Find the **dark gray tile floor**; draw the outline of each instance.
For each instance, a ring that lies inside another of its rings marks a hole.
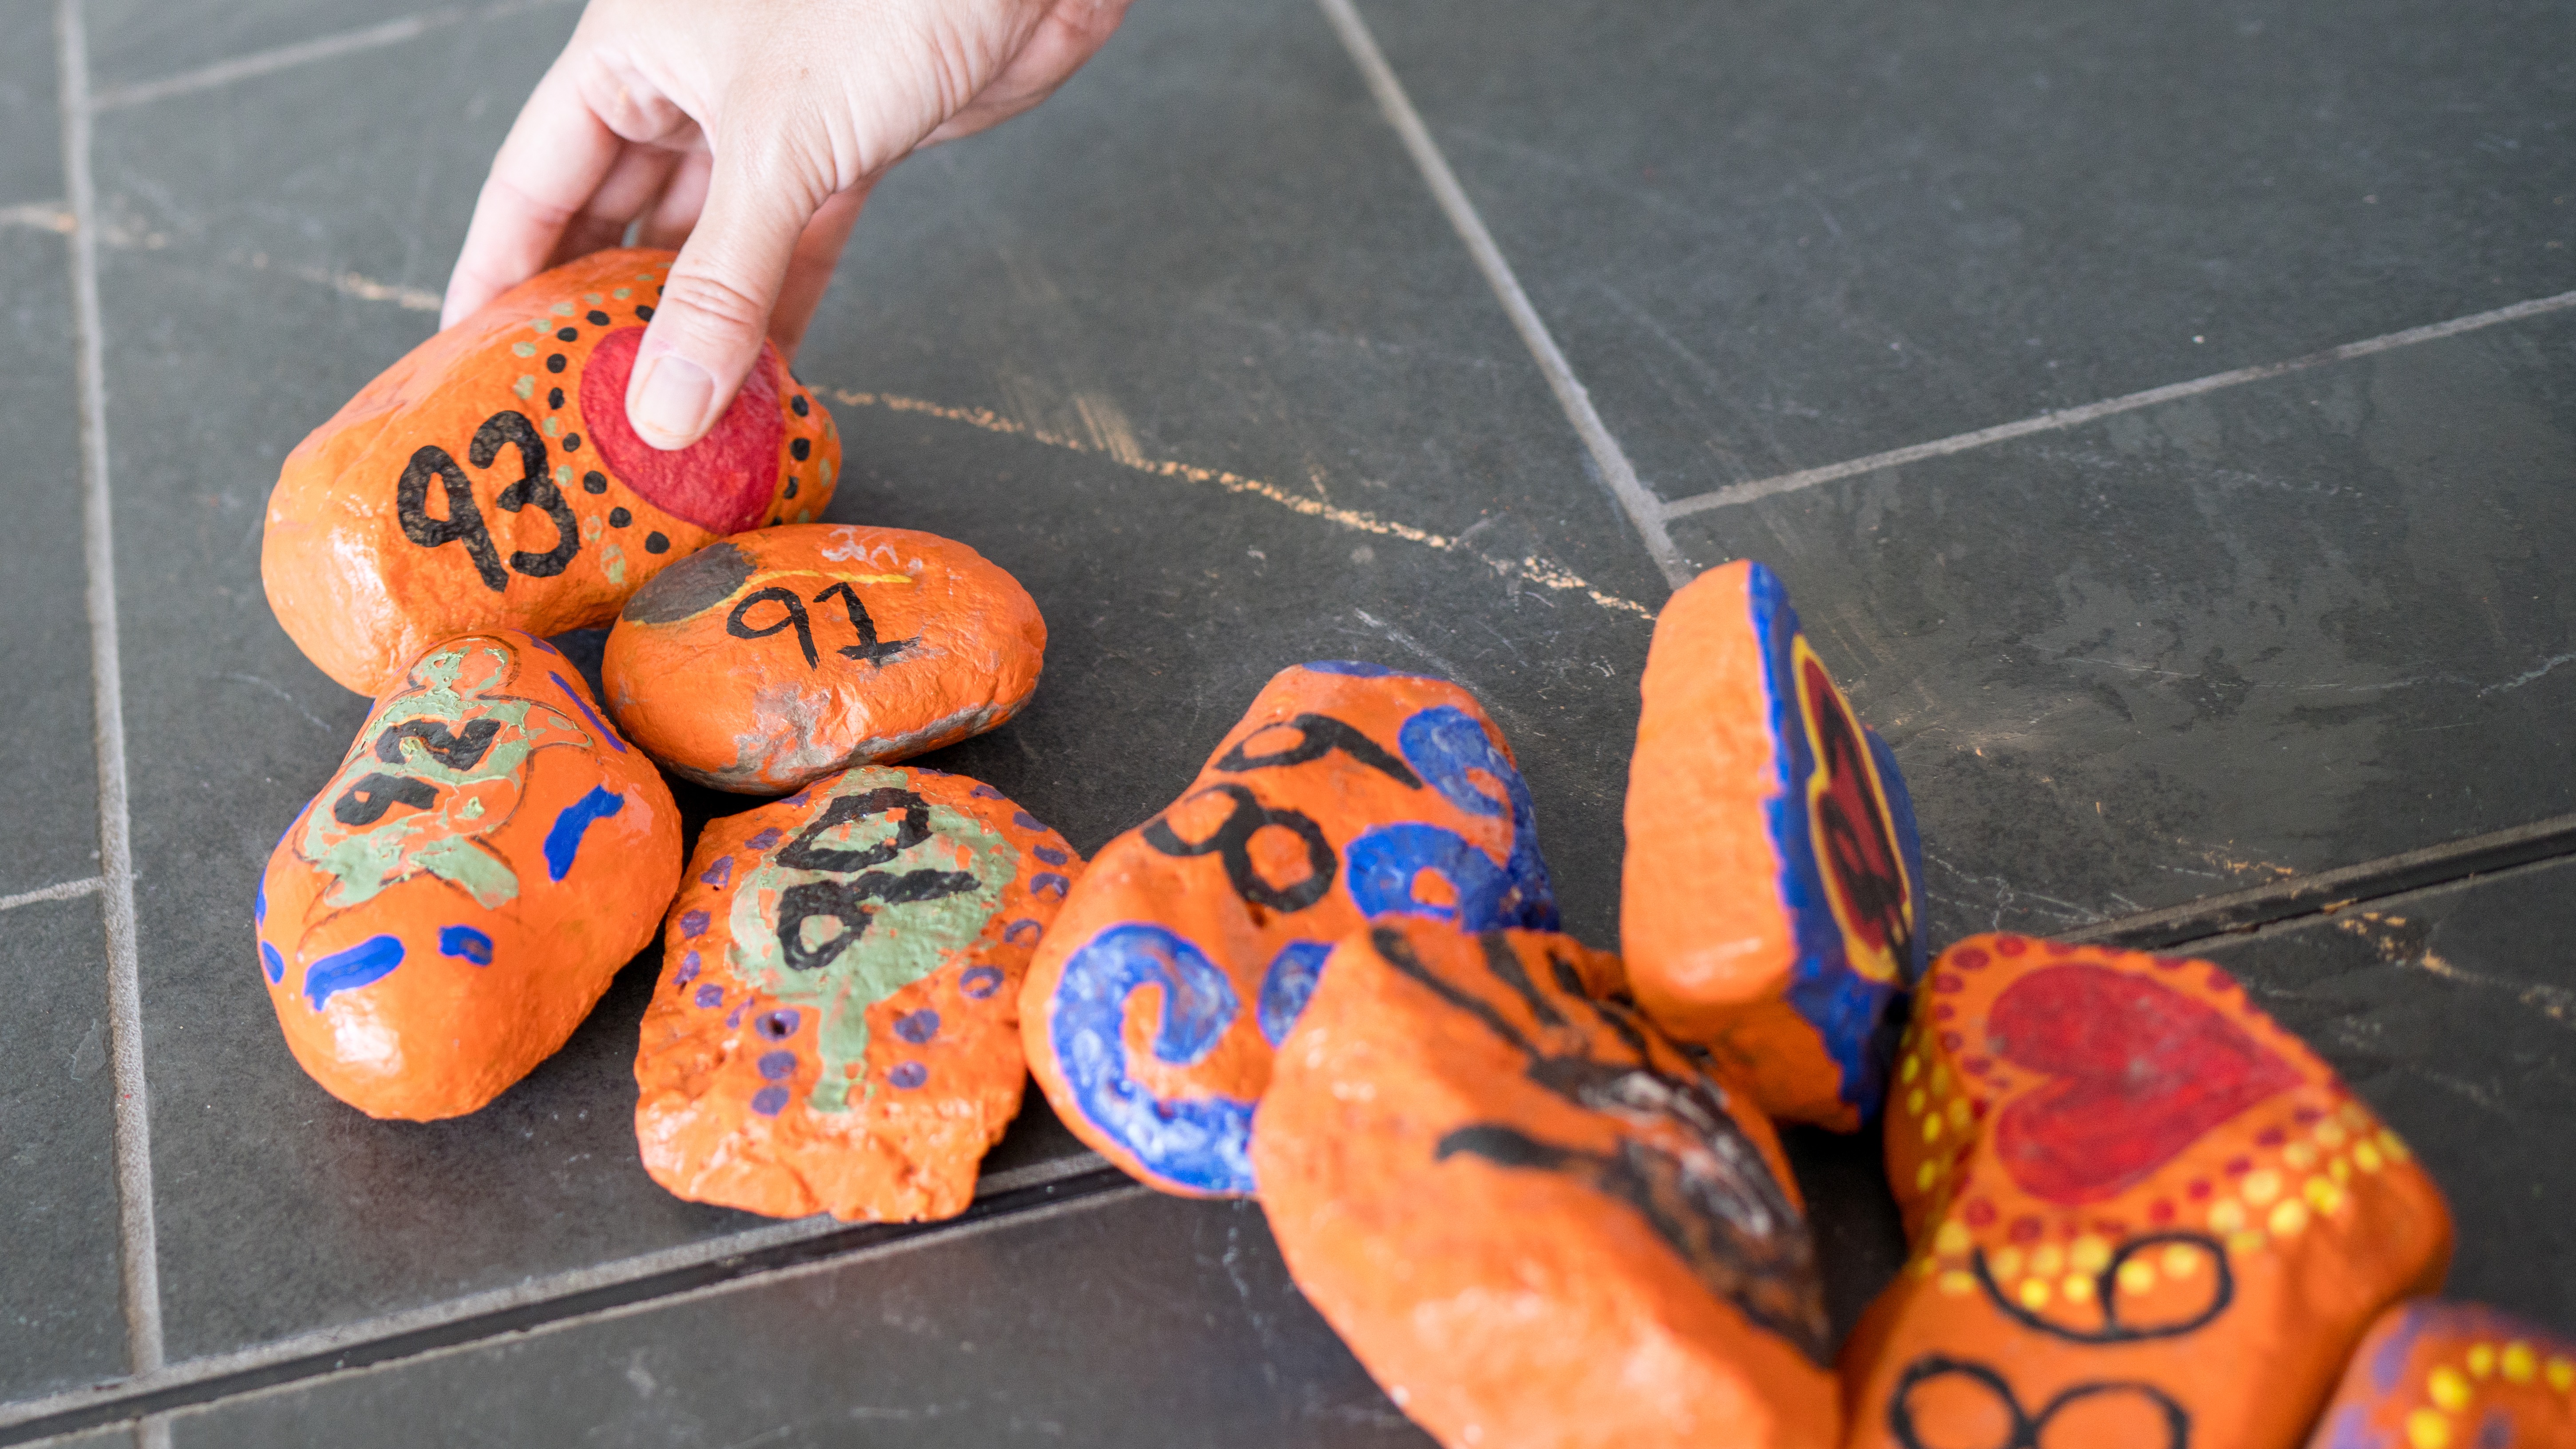
[[[482,1114],[434,1127],[367,1122],[312,1087],[284,1052],[246,950],[250,890],[275,834],[324,778],[366,708],[306,664],[270,619],[257,579],[260,510],[283,451],[426,333],[484,164],[578,12],[548,3],[408,11],[348,0],[67,0],[85,21],[120,659],[163,1371],[82,1393],[125,1372],[108,1046],[101,865],[75,343],[53,48],[0,49],[0,480],[19,526],[0,536],[6,825],[0,832],[0,978],[44,1003],[0,1030],[0,1149],[47,1167],[0,1176],[0,1202],[38,1250],[0,1259],[0,1442],[149,1407],[144,1441],[801,1443],[1012,1438],[1350,1444],[1410,1434],[1287,1285],[1254,1209],[1101,1196],[691,1287],[733,1256],[850,1240],[670,1200],[634,1161],[629,1052],[658,958],[640,958],[564,1052]],[[1532,782],[1571,930],[1611,943],[1634,683],[1666,581],[1322,13],[1303,0],[1140,6],[1106,52],[1036,116],[908,163],[880,187],[797,367],[843,421],[850,465],[830,517],[924,528],[968,541],[1024,580],[1051,621],[1050,671],[1027,714],[932,761],[994,782],[1089,851],[1166,800],[1277,666],[1337,655],[1450,672],[1493,704]],[[2334,19],[2282,5],[1890,7],[1387,3],[1363,13],[1537,310],[1647,484],[1667,501],[2576,289],[2576,46],[2564,8],[2377,1]],[[2564,772],[2576,602],[2553,565],[2576,539],[2576,310],[2564,310],[1669,520],[1687,560],[1764,557],[1787,577],[1819,647],[1901,752],[1928,835],[1936,942],[1989,924],[2058,930],[2576,809]],[[2449,891],[2388,938],[2314,920],[2224,948],[2435,1160],[2470,1232],[2460,1283],[2548,1319],[2576,1315],[2564,1148],[2540,1147],[2572,1067],[2546,871]],[[1797,1135],[1843,1324],[1896,1259],[1873,1143]],[[993,1161],[1007,1188],[1088,1164],[1037,1105]],[[59,6],[0,0],[11,35],[51,39]]]

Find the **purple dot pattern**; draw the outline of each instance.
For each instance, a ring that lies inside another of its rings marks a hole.
[[[1036,819],[1023,810],[1014,810],[1014,823],[1026,830],[1044,832],[1049,828],[1042,822]]]
[[[919,1062],[904,1062],[894,1067],[888,1074],[888,1084],[900,1089],[909,1090],[920,1088],[927,1081],[927,1068]]]
[[[1038,874],[1032,879],[1030,887],[1033,894],[1048,896],[1060,900],[1065,897],[1069,889],[1069,879],[1061,874],[1048,872]]]
[[[1009,944],[1035,943],[1042,937],[1043,927],[1033,919],[1023,918],[1012,923],[1004,932],[1004,941]]]
[[[695,1004],[701,1008],[711,1009],[721,1004],[724,996],[723,988],[717,984],[709,983],[698,988],[694,998]]]
[[[1033,848],[1033,852],[1039,860],[1049,865],[1062,866],[1068,863],[1070,859],[1069,853],[1051,846],[1042,844]]]
[[[996,800],[1004,798],[1001,792],[988,784],[978,783],[974,787],[971,793],[974,798],[992,800]]]
[[[706,931],[710,923],[711,916],[705,909],[694,909],[682,914],[679,922],[684,939],[695,939]]]
[[[747,848],[754,850],[767,850],[776,846],[784,837],[783,832],[775,827],[764,829],[746,842]]]
[[[991,997],[999,988],[1003,980],[1003,974],[999,969],[989,966],[979,966],[967,970],[960,978],[960,991],[970,999],[982,1000]]]
[[[775,1117],[782,1111],[789,1099],[789,1092],[782,1086],[772,1085],[761,1088],[752,1098],[750,1104],[752,1112],[767,1117]]]
[[[793,1075],[798,1061],[792,1051],[779,1050],[766,1053],[758,1059],[757,1068],[763,1078],[770,1081],[782,1081]]]
[[[729,886],[733,867],[733,857],[728,855],[721,858],[697,877],[700,883],[719,888]]]
[[[770,1041],[783,1041],[794,1035],[801,1022],[801,1014],[794,1008],[782,1008],[764,1014],[755,1021],[755,1031],[762,1039]]]
[[[686,986],[700,974],[701,962],[699,953],[693,950],[686,954],[674,977],[674,986]]]
[[[897,1020],[894,1029],[898,1037],[907,1042],[915,1044],[925,1044],[936,1038],[941,1022],[938,1012],[931,1009],[921,1009],[904,1015]]]
[[[728,1029],[738,1027],[743,1013],[751,1003],[751,997],[747,994],[738,1001],[733,1010],[725,1020],[725,1024]]]

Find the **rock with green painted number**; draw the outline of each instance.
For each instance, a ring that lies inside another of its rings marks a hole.
[[[1062,838],[985,784],[929,770],[870,766],[831,776],[784,800],[707,825],[667,922],[665,960],[637,1055],[639,1147],[648,1173],[679,1197],[788,1218],[826,1211],[849,1221],[910,1221],[954,1216],[970,1202],[980,1159],[1017,1113],[1026,1076],[1016,1008],[1029,957],[1083,864]]]

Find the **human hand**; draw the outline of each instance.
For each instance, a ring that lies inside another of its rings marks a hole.
[[[791,360],[869,190],[887,169],[917,148],[968,135],[1038,104],[1096,51],[1118,24],[1130,0],[592,0],[567,47],[535,89],[496,156],[445,297],[443,327],[540,270],[619,242],[630,223],[641,222],[641,245],[680,248],[638,353],[625,398],[630,421],[643,440],[666,451],[691,445],[720,417],[756,360],[765,335]]]

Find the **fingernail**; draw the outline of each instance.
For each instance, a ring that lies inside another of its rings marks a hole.
[[[707,370],[682,355],[667,353],[646,360],[642,376],[630,396],[629,423],[644,441],[657,449],[672,450],[691,444],[702,431],[714,388],[712,376]]]

